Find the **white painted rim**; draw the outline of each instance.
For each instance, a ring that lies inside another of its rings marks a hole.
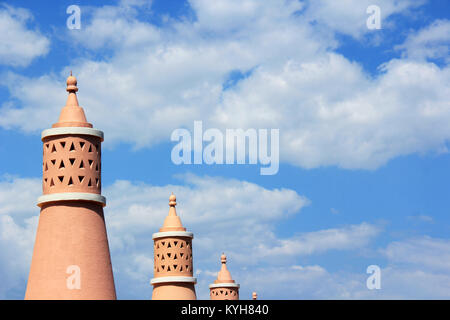
[[[51,194],[40,196],[38,199],[38,204],[36,205],[40,206],[45,203],[52,202],[64,201],[81,200],[96,202],[102,204],[103,208],[106,204],[106,199],[105,197],[98,194],[86,193],[54,193],[56,194]]]
[[[42,131],[41,138],[42,139],[43,139],[50,136],[65,135],[72,134],[78,135],[76,134],[95,136],[101,138],[102,142],[104,139],[104,133],[101,131],[96,129],[84,127],[60,127],[58,128],[53,128],[47,129]]]
[[[167,277],[163,277],[153,278],[150,282],[153,286],[153,284],[166,283],[178,282],[189,283],[197,283],[197,279],[193,277],[175,276],[169,276]]]
[[[217,288],[240,288],[240,285],[235,283],[219,283],[215,284],[210,284],[209,287],[210,289]]]
[[[193,238],[193,234],[192,232],[180,231],[169,231],[165,232],[161,232],[155,233],[152,235],[152,239],[154,239],[166,237],[186,237]]]

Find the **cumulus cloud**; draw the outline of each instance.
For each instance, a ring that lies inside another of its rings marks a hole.
[[[39,194],[41,183],[39,179],[28,179],[13,177],[5,177],[0,180],[0,277],[2,284],[0,287],[0,299],[11,298],[18,299],[22,299],[25,293],[24,289],[28,278],[29,266],[31,259],[38,218],[37,215],[39,209],[36,205],[36,200]]]
[[[290,239],[277,241],[270,249],[261,245],[257,254],[263,257],[274,257],[286,255],[305,255],[324,252],[329,250],[336,249],[342,250],[359,248],[367,246],[368,242],[380,233],[380,228],[367,223],[363,223],[359,225],[353,225],[339,229],[335,228],[306,233]]]
[[[93,49],[104,45],[112,50],[105,60],[78,59],[72,67],[79,80],[79,102],[85,107],[88,119],[107,133],[106,145],[124,142],[140,147],[147,147],[159,143],[169,143],[172,130],[182,127],[192,128],[194,120],[204,120],[204,128],[280,128],[280,156],[282,161],[306,168],[330,166],[353,169],[375,169],[395,157],[414,153],[447,152],[447,144],[450,134],[447,124],[450,119],[450,73],[447,64],[441,67],[429,62],[406,57],[389,61],[380,66],[381,73],[375,78],[366,74],[360,65],[333,51],[339,45],[331,32],[310,24],[308,10],[313,10],[315,4],[304,5],[295,1],[281,2],[275,1],[263,2],[247,0],[235,24],[229,21],[236,11],[236,4],[228,1],[219,3],[223,10],[218,10],[206,1],[190,1],[196,19],[171,19],[159,26],[138,19],[136,10],[125,5],[93,8],[91,20],[84,23],[83,29],[73,35],[78,45]],[[34,79],[6,73],[0,82],[9,88],[12,100],[5,102],[0,110],[0,127],[36,131],[46,128],[54,122],[64,101],[64,79],[69,70],[67,66],[61,74],[48,74]],[[412,6],[411,1],[401,1],[383,5],[385,16],[404,10]],[[411,52],[414,43],[423,43],[412,36],[404,44],[405,52]],[[244,76],[233,80],[231,86],[224,86],[236,74]],[[326,9],[334,3],[330,1],[320,8]],[[443,29],[442,23],[430,29]],[[29,121],[30,117],[41,121]],[[434,48],[433,41],[428,48]]]
[[[446,239],[435,239],[428,237],[422,237],[420,238],[416,238],[403,241],[395,241],[389,244],[382,252],[386,255],[388,259],[394,263],[415,265],[424,268],[435,270],[442,270],[446,271],[450,270],[450,240]]]
[[[449,37],[450,31],[450,20],[436,20],[430,25],[416,33],[411,33],[403,44],[396,46],[396,50],[401,50],[404,57],[421,60],[426,59],[444,59],[445,63],[450,63],[449,52],[450,41]]]
[[[125,251],[129,246],[134,246],[145,239],[147,247],[152,245],[151,234],[158,231],[168,211],[168,197],[172,191],[177,195],[177,210],[184,224],[190,229],[195,231],[195,244],[201,254],[196,257],[197,261],[203,261],[210,258],[211,253],[219,256],[220,252],[215,252],[219,247],[230,253],[235,252],[237,260],[247,261],[250,256],[255,264],[259,258],[252,253],[257,245],[263,243],[269,244],[272,239],[276,239],[273,227],[274,221],[287,219],[296,213],[309,203],[309,200],[288,189],[279,189],[269,190],[255,184],[238,180],[188,175],[183,177],[183,185],[154,186],[142,184],[133,184],[128,181],[118,181],[106,188],[105,193],[110,200],[107,212],[112,248]],[[248,243],[243,247],[242,242]],[[114,237],[116,233],[121,237]]]
[[[221,255],[216,249],[227,250],[231,256],[233,251],[249,250],[265,236],[276,237],[271,224],[275,221],[286,219],[295,214],[308,203],[307,199],[288,189],[279,189],[269,190],[255,184],[237,180],[194,176],[183,176],[183,185],[156,186],[119,181],[106,188],[105,193],[109,200],[105,212],[114,269],[119,295],[144,299],[151,296],[151,287],[148,282],[153,272],[152,234],[160,228],[168,211],[168,197],[171,192],[179,193],[178,212],[184,224],[195,233],[194,249],[196,253],[196,262],[200,267],[214,255]],[[28,274],[39,211],[35,204],[37,196],[41,193],[41,182],[37,179],[12,178],[6,177],[0,183],[0,246],[2,250],[0,254],[0,274],[4,283],[0,296],[20,298]],[[17,295],[11,295],[11,290],[17,290]],[[241,241],[245,241],[248,245],[243,247]]]
[[[377,251],[378,255],[370,257],[369,265],[378,262],[382,269],[382,289],[370,291],[365,286],[367,275],[362,267],[361,272],[344,270],[330,271],[325,266],[314,264],[298,264],[298,257],[323,255],[336,250],[355,250],[369,247],[370,241],[379,234],[381,228],[368,223],[308,232],[281,238],[275,232],[274,225],[278,221],[293,218],[309,201],[290,189],[267,189],[252,183],[236,180],[188,175],[181,177],[183,184],[157,186],[118,180],[104,190],[109,200],[105,212],[117,289],[119,298],[150,299],[152,290],[149,281],[153,273],[152,233],[157,232],[168,212],[168,196],[172,191],[178,195],[177,211],[188,230],[194,232],[194,262],[198,281],[197,290],[199,298],[208,299],[208,285],[214,280],[220,267],[219,258],[222,251],[227,252],[229,268],[233,276],[241,285],[241,298],[249,300],[252,291],[257,291],[261,299],[336,299],[449,298],[449,265],[448,240],[426,237],[394,241]],[[38,220],[38,208],[34,205],[41,188],[39,179],[7,177],[0,181],[0,275],[2,283],[0,298],[23,298]],[[13,206],[17,195],[21,195],[19,206]]]
[[[398,1],[380,0],[376,1],[370,0],[342,0],[340,1],[326,0],[307,1],[308,5],[306,15],[310,20],[325,26],[336,32],[350,35],[358,39],[372,31],[366,27],[366,21],[370,15],[366,11],[369,6],[376,5],[380,8],[381,20],[381,27],[385,28],[387,24],[391,26],[390,17],[396,14],[403,14],[413,8],[421,6],[426,0],[402,0]]]
[[[14,66],[28,66],[35,58],[48,54],[50,41],[38,31],[28,29],[27,24],[32,20],[32,16],[29,10],[17,8],[4,4],[0,6],[0,30],[4,30],[0,35],[0,64]]]

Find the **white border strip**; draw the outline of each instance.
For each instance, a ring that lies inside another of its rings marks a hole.
[[[98,194],[88,193],[54,193],[56,194],[52,194],[44,195],[39,197],[37,205],[40,206],[45,203],[51,202],[62,201],[79,200],[83,200],[95,202],[102,204],[102,206],[106,206],[106,199],[105,197]]]
[[[165,277],[159,277],[151,279],[150,283],[153,285],[154,284],[164,283],[177,282],[197,283],[197,279],[193,277],[177,276],[169,276]]]
[[[216,284],[210,284],[209,287],[210,289],[215,288],[228,288],[226,287],[235,288],[240,288],[240,285],[235,283],[218,283]]]
[[[100,137],[103,142],[104,138],[104,133],[101,131],[96,129],[85,127],[60,127],[56,128],[52,128],[43,130],[41,134],[41,139],[43,139],[49,136],[64,135],[71,134],[75,134],[90,135]]]
[[[178,237],[176,236],[182,237],[186,237],[193,238],[193,234],[192,232],[180,231],[167,231],[165,232],[159,232],[155,233],[152,235],[152,239],[154,239],[166,237]]]

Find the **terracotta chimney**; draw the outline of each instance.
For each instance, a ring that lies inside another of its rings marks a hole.
[[[67,79],[68,100],[61,112],[59,120],[52,128],[42,131],[43,151],[43,194],[38,200],[38,205],[41,209],[25,299],[116,299],[115,287],[103,210],[107,200],[101,194],[101,143],[103,139],[103,132],[95,129],[87,121],[83,110],[78,104],[76,93],[78,91],[76,78],[71,75]]]
[[[181,221],[176,212],[176,197],[172,194],[169,199],[169,213],[158,233],[153,233],[154,247],[154,277],[151,281],[153,288],[152,300],[196,300],[195,288],[196,278],[193,277],[193,266],[192,245],[193,233],[189,232],[182,225]]]
[[[236,283],[232,278],[230,273],[227,268],[226,264],[227,260],[225,254],[222,254],[221,259],[222,264],[221,269],[218,274],[218,276],[214,283],[209,285],[210,291],[210,300],[239,300],[239,289],[240,285]]]

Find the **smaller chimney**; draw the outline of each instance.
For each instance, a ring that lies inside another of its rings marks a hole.
[[[230,273],[228,270],[226,265],[227,259],[225,254],[222,254],[221,259],[222,264],[221,269],[218,274],[218,276],[214,283],[209,285],[210,291],[210,300],[239,300],[239,289],[240,285],[236,283],[232,278]]]

